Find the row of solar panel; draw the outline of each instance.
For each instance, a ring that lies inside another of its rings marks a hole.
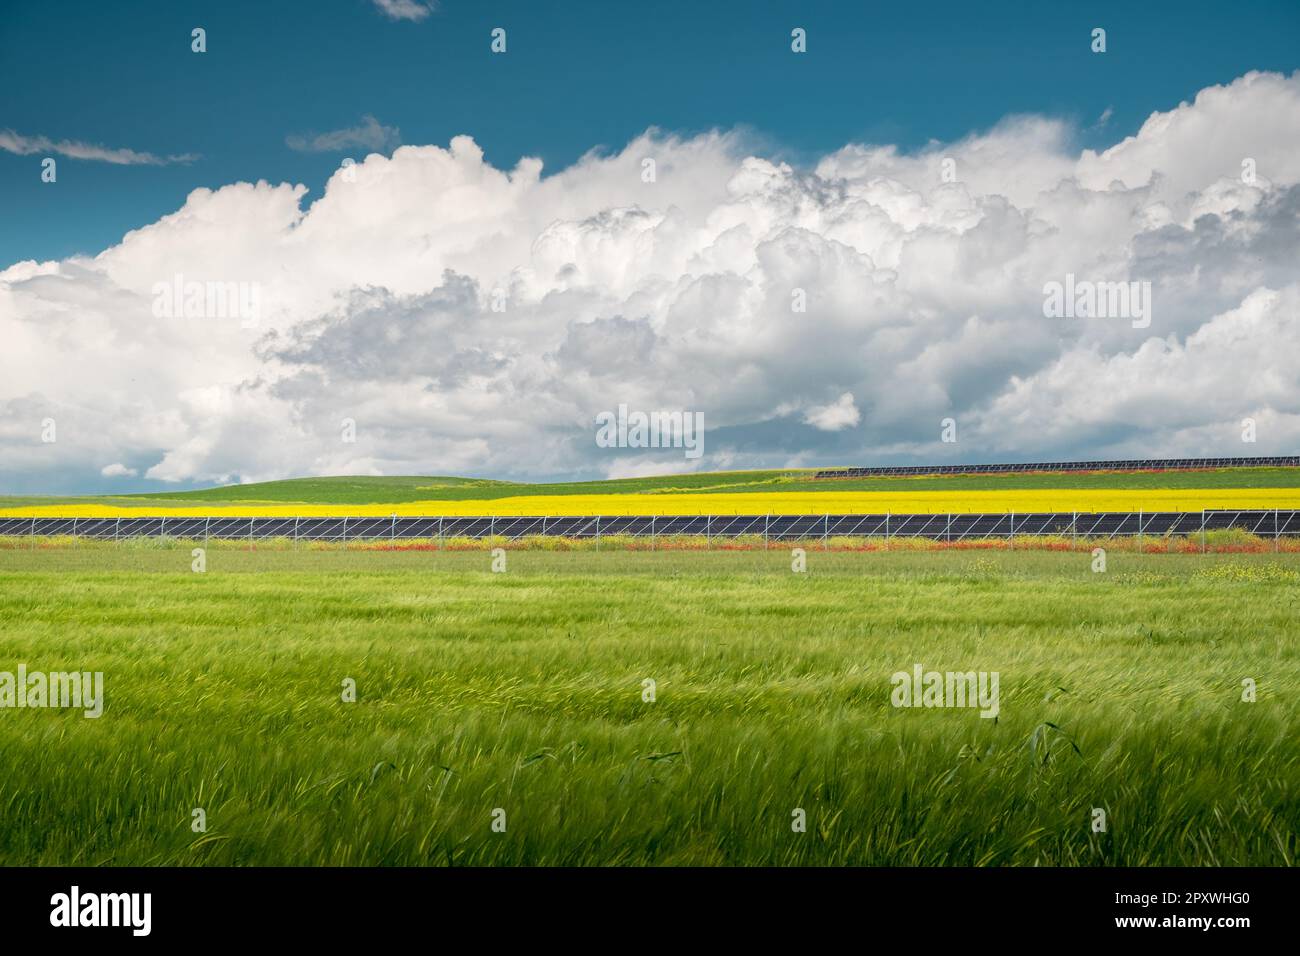
[[[1258,510],[1250,511],[979,514],[818,515],[526,517],[451,517],[243,518],[219,517],[59,518],[0,518],[0,536],[71,536],[101,539],[148,537],[243,539],[366,540],[429,538],[517,538],[535,535],[576,538],[624,535],[764,536],[781,540],[828,536],[886,536],[955,539],[1017,535],[1077,535],[1090,537],[1180,534],[1235,528],[1266,536],[1300,536],[1300,510]]]
[[[1183,470],[1237,467],[1300,467],[1300,456],[1279,456],[1275,457],[1201,458],[1028,463],[1007,464],[854,467],[821,470],[815,473],[814,478],[834,478],[1032,472],[1109,471]]]

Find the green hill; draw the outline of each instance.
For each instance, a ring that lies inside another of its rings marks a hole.
[[[233,485],[198,490],[111,496],[0,496],[0,507],[34,504],[105,504],[144,508],[165,503],[188,504],[207,502],[217,506],[255,503],[356,504],[393,504],[425,500],[481,500],[530,495],[579,495],[633,493],[668,494],[672,493],[902,491],[1026,489],[1129,489],[1300,488],[1300,468],[1233,468],[1201,471],[1004,474],[848,479],[813,479],[811,470],[767,470],[702,473],[639,478],[552,483],[526,483],[442,476],[352,476],[305,478]]]

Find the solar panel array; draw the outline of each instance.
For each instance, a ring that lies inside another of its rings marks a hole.
[[[934,475],[1045,472],[1191,470],[1236,467],[1300,467],[1300,456],[1276,456],[1266,457],[1154,459],[957,465],[855,467],[818,470],[813,477],[818,479]]]
[[[943,540],[1059,535],[1095,538],[1198,533],[1203,531],[1236,528],[1266,537],[1300,536],[1300,510],[1217,510],[1201,512],[1169,512],[912,514],[523,517],[233,517],[0,518],[0,536],[72,536],[80,538],[122,540],[134,537],[245,540],[285,539],[371,542],[404,539],[564,537],[582,539],[616,535],[649,538],[682,535],[710,538],[760,536],[769,541],[855,536],[913,537]]]

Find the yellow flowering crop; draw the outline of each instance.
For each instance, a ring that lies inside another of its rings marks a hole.
[[[953,491],[818,491],[727,493],[532,495],[470,500],[429,500],[392,504],[331,504],[257,503],[219,505],[210,503],[145,505],[130,507],[88,504],[32,506],[0,509],[0,517],[37,517],[226,516],[231,517],[440,515],[447,516],[519,516],[803,514],[964,513],[1146,511],[1196,512],[1205,509],[1300,509],[1300,488],[1208,489],[1018,489]]]

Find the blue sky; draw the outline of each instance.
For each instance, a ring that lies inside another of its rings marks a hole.
[[[521,155],[539,155],[552,173],[594,148],[617,149],[649,126],[688,133],[713,128],[746,127],[769,153],[799,163],[850,142],[882,142],[912,148],[986,128],[1008,114],[1034,113],[1074,120],[1084,146],[1103,146],[1135,131],[1147,115],[1252,69],[1290,71],[1300,62],[1300,3],[936,3],[915,4],[728,2],[480,2],[445,0],[421,22],[389,20],[368,0],[101,3],[52,1],[9,5],[0,24],[0,130],[165,155],[198,154],[192,163],[157,166],[60,159],[57,189],[40,182],[40,157],[0,153],[0,264],[96,252],[181,205],[189,190],[242,180],[305,183],[313,199],[346,150],[308,155],[286,147],[286,136],[356,126],[365,114],[400,130],[402,143],[446,144],[457,133],[471,133],[494,165],[509,169]],[[795,24],[809,30],[809,55],[791,57],[788,32]],[[1093,57],[1086,41],[1094,25],[1108,29],[1108,54]],[[508,30],[508,55],[489,54],[489,31],[496,25]],[[190,29],[207,29],[208,53],[190,52]],[[1109,122],[1090,129],[1108,108]]]

